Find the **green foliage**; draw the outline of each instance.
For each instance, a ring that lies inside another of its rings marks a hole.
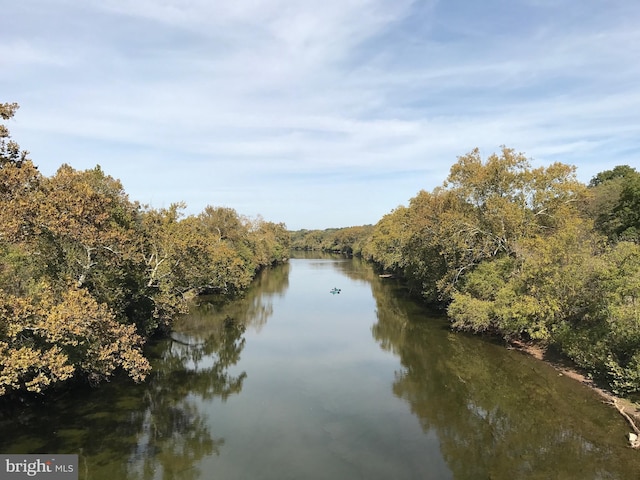
[[[596,187],[609,182],[614,181],[618,179],[622,179],[636,175],[637,173],[635,169],[627,165],[620,165],[615,167],[611,170],[607,170],[599,173],[590,180],[588,187]]]
[[[588,319],[595,307],[591,281],[593,267],[591,260],[598,243],[593,243],[584,224],[578,222],[564,227],[551,236],[532,238],[522,242],[522,254],[519,258],[508,257],[481,263],[459,286],[448,309],[455,328],[478,330],[468,319],[474,316],[465,307],[471,299],[480,299],[486,302],[490,320],[487,329],[509,338],[523,338],[552,342],[554,331],[562,321],[569,319]]]
[[[408,208],[401,207],[382,219],[376,226],[366,251],[369,258],[386,268],[400,271],[414,286],[419,284],[424,297],[430,301],[449,303],[460,281],[483,262],[505,255],[515,257],[520,255],[521,241],[541,234],[548,234],[561,226],[584,191],[584,187],[575,178],[573,167],[557,164],[544,168],[532,169],[524,156],[504,146],[500,155],[493,154],[484,163],[477,149],[458,159],[444,185],[431,192],[421,192],[412,199]]]
[[[341,228],[334,228],[323,230],[302,230],[291,232],[291,248],[298,250],[314,250],[337,253],[348,255],[362,255],[364,244],[374,228],[370,225],[363,226],[357,226]]]
[[[613,242],[623,240],[640,242],[640,173],[631,167],[624,165],[600,173],[593,178],[589,184],[590,198],[586,206],[586,212],[594,221],[596,229],[607,236]]]
[[[588,315],[566,321],[562,324],[555,337],[559,345],[579,364],[592,370],[596,374],[608,379],[617,392],[640,391],[640,365],[638,361],[640,356],[640,246],[630,242],[620,242],[598,257],[589,277],[590,289],[584,294],[589,296]]]
[[[386,271],[397,272],[402,269],[404,265],[403,256],[403,246],[408,239],[402,234],[406,231],[408,208],[400,206],[382,218],[376,225],[363,250],[363,253],[365,257],[376,262]]]
[[[523,155],[504,147],[500,154],[492,154],[484,162],[477,149],[459,158],[452,167],[446,183],[430,192],[420,191],[406,207],[399,207],[378,221],[364,249],[365,257],[377,263],[384,269],[403,276],[412,290],[419,290],[426,300],[446,306],[453,328],[500,335],[508,339],[527,339],[553,345],[594,374],[607,379],[615,390],[621,392],[640,391],[640,265],[637,241],[640,228],[640,174],[625,165],[597,175],[587,187],[576,180],[574,167],[558,163],[534,169]],[[599,231],[610,237],[608,246]]]
[[[627,177],[623,183],[618,203],[614,209],[614,214],[620,218],[620,225],[616,231],[616,233],[621,240],[640,242],[640,172],[634,175]]]
[[[76,377],[96,383],[122,370],[139,382],[146,376],[150,366],[141,354],[144,338],[159,331],[168,332],[176,316],[187,311],[186,296],[212,290],[232,295],[246,288],[260,269],[286,259],[290,238],[284,225],[241,217],[233,209],[208,207],[199,215],[182,218],[183,205],[177,204],[165,209],[144,208],[129,199],[119,181],[105,174],[99,166],[82,172],[63,164],[51,178],[43,176],[9,136],[8,128],[1,126],[0,134],[0,396],[11,393],[40,392],[55,384]],[[17,104],[0,104],[0,117],[10,119],[17,108]]]

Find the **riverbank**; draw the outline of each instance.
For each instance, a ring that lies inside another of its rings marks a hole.
[[[549,365],[559,372],[559,375],[563,375],[578,381],[588,387],[600,396],[604,403],[607,403],[617,410],[626,420],[633,432],[629,436],[629,443],[632,448],[640,449],[640,427],[640,404],[629,399],[617,396],[602,385],[590,378],[587,371],[579,367],[568,359],[557,352],[534,343],[514,340],[509,343],[509,348],[517,350],[535,358]]]

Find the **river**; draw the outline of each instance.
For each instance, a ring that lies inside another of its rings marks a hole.
[[[279,479],[634,479],[640,473],[640,453],[627,447],[627,426],[621,417],[586,387],[526,355],[477,337],[450,332],[445,318],[436,316],[411,299],[394,279],[379,279],[369,265],[354,258],[292,258],[289,263],[263,272],[241,299],[223,305],[212,297],[199,299],[189,314],[178,320],[172,338],[154,343],[147,350],[155,370],[146,383],[136,385],[122,378],[94,389],[75,389],[41,405],[1,412],[0,421],[0,453],[80,453],[80,479]]]

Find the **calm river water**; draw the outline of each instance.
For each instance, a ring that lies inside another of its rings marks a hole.
[[[42,406],[2,413],[0,420],[0,453],[80,453],[80,479],[369,479],[634,479],[640,477],[640,453],[626,446],[628,428],[620,416],[585,387],[530,358],[481,339],[448,331],[446,320],[435,316],[407,298],[394,280],[377,278],[370,266],[357,260],[330,258],[297,258],[282,266],[264,272],[244,298],[222,306],[207,298],[177,323],[173,338],[148,348],[155,372],[143,386],[119,380],[90,391],[75,391]]]

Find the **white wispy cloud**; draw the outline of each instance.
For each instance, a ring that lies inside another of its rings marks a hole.
[[[268,219],[285,222],[292,228],[321,228],[373,222],[423,188],[430,189],[442,182],[455,158],[478,146],[487,155],[505,144],[525,153],[539,163],[559,161],[576,164],[582,180],[617,164],[639,164],[640,32],[636,27],[640,8],[631,2],[583,2],[578,9],[573,2],[535,0],[472,2],[357,0],[326,0],[320,3],[279,0],[216,2],[201,0],[111,0],[76,2],[69,0],[34,0],[6,6],[8,27],[0,32],[0,86],[6,101],[18,101],[23,107],[10,126],[15,138],[27,148],[44,173],[51,174],[62,161],[82,169],[98,164],[122,181],[133,199],[161,205],[184,199],[195,214],[207,204],[224,204],[250,215],[261,213]]]

